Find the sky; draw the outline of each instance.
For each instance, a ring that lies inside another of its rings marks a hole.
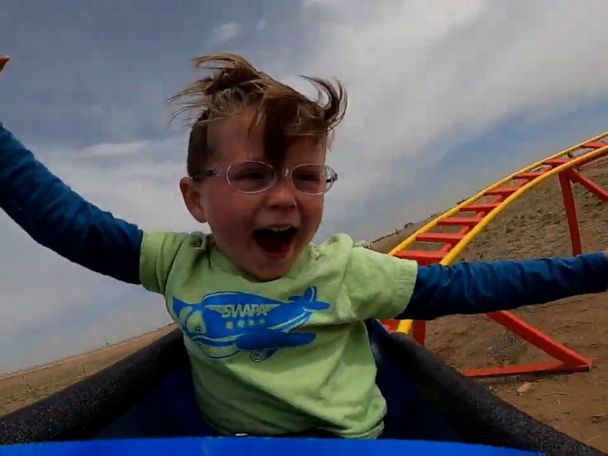
[[[185,174],[186,120],[168,122],[175,107],[166,100],[198,77],[190,59],[222,50],[242,54],[258,67],[311,96],[315,94],[299,74],[340,79],[349,93],[347,116],[337,132],[328,160],[341,177],[327,197],[325,215],[316,241],[341,231],[367,241],[443,210],[521,167],[608,129],[608,61],[605,56],[608,29],[600,18],[608,16],[608,1],[574,2],[563,0],[512,1],[450,0],[355,1],[321,0],[198,0],[162,1],[0,0],[0,53],[13,56],[0,80],[0,120],[59,177],[96,205],[147,230],[206,230],[191,219],[182,203],[177,182]],[[35,243],[0,210],[0,374],[64,357],[143,333],[169,323],[162,298],[76,266]]]

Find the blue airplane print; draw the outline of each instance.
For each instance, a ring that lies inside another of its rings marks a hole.
[[[174,296],[172,303],[172,309],[187,337],[202,347],[208,356],[215,358],[228,358],[240,352],[249,352],[251,361],[264,361],[280,348],[307,345],[317,337],[314,333],[290,332],[308,321],[315,312],[329,309],[328,303],[317,300],[317,287],[310,287],[300,296],[292,296],[285,302],[254,294],[237,292],[221,292],[205,295],[200,303],[187,304]]]

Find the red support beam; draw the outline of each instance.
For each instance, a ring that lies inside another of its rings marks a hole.
[[[422,233],[416,236],[416,241],[427,242],[442,242],[450,244],[455,244],[462,240],[463,236],[459,233],[439,233],[432,232],[428,233]]]
[[[575,203],[570,180],[570,174],[567,172],[559,173],[560,186],[561,186],[566,214],[570,233],[573,255],[577,255],[582,253],[582,246],[581,242]]]
[[[496,208],[501,203],[497,202],[493,202],[491,203],[472,203],[466,206],[462,207],[461,211],[470,211],[485,212],[489,212]]]
[[[608,202],[608,192],[603,188],[588,178],[577,171],[573,169],[569,171],[569,178],[573,181],[580,184],[604,202]]]
[[[523,172],[518,174],[514,176],[514,179],[521,179],[532,180],[544,174],[547,170],[546,171],[532,172]]]
[[[425,343],[426,327],[425,321],[421,320],[414,320],[412,327],[412,335],[415,340],[422,345],[426,344]]]
[[[404,259],[409,259],[417,261],[420,265],[427,265],[441,261],[445,257],[445,253],[441,251],[437,250],[433,251],[413,250],[404,250],[397,253],[393,256]]]
[[[510,312],[504,311],[500,311],[486,314],[492,319],[509,329],[510,331],[519,336],[524,340],[539,348],[556,359],[567,365],[573,366],[584,365],[591,366],[591,360],[582,356],[565,346],[547,336],[541,331]]]
[[[589,371],[591,366],[585,365],[567,365],[558,361],[551,361],[541,363],[512,365],[496,367],[478,368],[465,370],[461,373],[466,376],[479,378],[501,376],[529,374],[572,372]]]
[[[590,142],[583,145],[582,147],[586,148],[599,149],[608,146],[608,143],[606,143],[602,141],[598,141],[594,142]]]
[[[544,161],[543,163],[544,165],[548,165],[554,167],[560,166],[565,163],[566,163],[571,160],[570,158],[562,157],[557,157],[559,158],[549,159]]]
[[[521,185],[505,187],[499,187],[492,189],[487,190],[484,194],[485,195],[496,195],[501,196],[506,198],[512,194],[524,185],[523,182]]]
[[[483,216],[477,216],[473,217],[448,217],[440,220],[436,223],[439,225],[453,226],[458,225],[467,226],[471,227],[476,225],[483,220]]]

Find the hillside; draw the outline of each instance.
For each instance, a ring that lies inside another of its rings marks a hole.
[[[547,305],[522,309],[515,312],[552,337],[594,360],[594,369],[587,373],[487,380],[482,382],[500,397],[554,427],[604,451],[608,450],[608,295],[603,294],[570,299]],[[570,255],[570,241],[558,181],[551,179],[533,190],[510,207],[481,234],[464,252],[461,259],[483,260]],[[547,359],[543,353],[530,347],[483,316],[458,316],[439,319],[429,324],[427,346],[455,368],[468,368]],[[30,371],[22,372],[0,379],[1,415],[54,392],[112,363],[170,331],[170,327],[134,340]],[[575,188],[584,250],[588,252],[608,248],[608,206],[586,192]],[[425,222],[421,222],[373,243],[373,248],[386,252]],[[608,164],[590,168],[584,173],[608,189]],[[519,388],[526,383],[525,392]]]

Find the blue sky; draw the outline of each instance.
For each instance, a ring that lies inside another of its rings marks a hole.
[[[346,119],[338,131],[329,161],[342,178],[328,196],[325,217],[317,238],[344,231],[359,239],[373,239],[404,224],[447,208],[495,180],[535,160],[608,129],[608,63],[603,56],[608,30],[597,18],[606,17],[608,3],[599,0],[574,3],[565,0],[490,2],[478,0],[377,2],[324,0],[261,1],[41,1],[3,0],[0,18],[0,54],[9,53],[13,58],[0,81],[0,120],[61,178],[94,203],[147,229],[198,230],[180,201],[177,183],[184,171],[186,130],[179,120],[169,125],[172,109],[165,101],[197,76],[189,59],[220,50],[240,53],[267,72],[310,93],[298,74],[337,77],[347,86],[350,103]],[[86,271],[37,245],[1,213],[0,232],[3,247],[0,265],[0,373],[55,359],[151,330],[168,322],[161,298]]]

